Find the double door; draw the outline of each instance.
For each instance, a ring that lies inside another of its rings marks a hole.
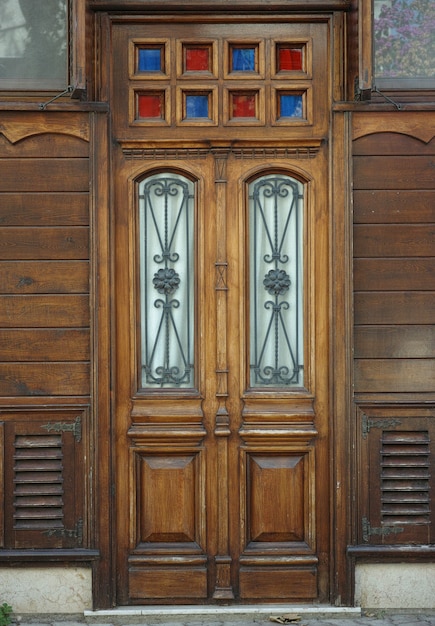
[[[327,151],[319,138],[301,139],[310,122],[309,90],[276,87],[282,113],[261,98],[262,81],[271,78],[260,54],[276,52],[274,71],[287,77],[287,51],[293,50],[297,71],[306,70],[327,40],[322,25],[316,37],[273,24],[255,29],[242,39],[233,25],[207,26],[199,38],[197,28],[182,26],[173,41],[183,60],[174,61],[174,73],[182,77],[185,62],[190,84],[167,81],[170,45],[158,31],[121,25],[114,35],[114,50],[122,50],[114,62],[114,77],[133,63],[150,78],[138,87],[131,70],[128,79],[133,94],[127,114],[115,114],[114,176],[114,306],[115,318],[114,385],[114,455],[117,591],[119,604],[232,602],[327,601],[329,592],[329,372]],[[238,62],[246,64],[227,100],[225,83],[192,84],[194,71],[219,73],[214,52],[229,31],[224,61],[237,72]],[[284,120],[282,128],[264,132],[274,110]],[[256,72],[257,89],[243,83],[250,71]],[[251,104],[261,132],[250,118]],[[113,100],[120,98],[115,79]],[[173,92],[173,120],[168,100]],[[131,137],[121,128],[132,126]],[[265,27],[271,36],[263,41]]]

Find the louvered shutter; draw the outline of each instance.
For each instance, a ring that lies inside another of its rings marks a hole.
[[[5,488],[4,547],[11,549],[20,549],[83,548],[84,525],[83,510],[86,477],[83,455],[82,427],[86,411],[75,410],[9,414],[3,423],[4,437],[4,482]]]
[[[358,410],[360,434],[360,447],[359,488],[361,492],[360,533],[359,543],[364,545],[424,544],[433,543],[435,539],[435,497],[434,493],[435,443],[435,417],[428,408],[411,407],[407,409],[394,407],[365,407]]]

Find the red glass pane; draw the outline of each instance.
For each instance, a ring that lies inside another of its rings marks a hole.
[[[157,118],[162,119],[163,107],[163,96],[160,94],[140,94],[138,98],[138,114],[140,118]]]
[[[280,47],[278,53],[278,71],[302,71],[302,49],[298,48]]]
[[[256,103],[255,94],[232,94],[232,116],[238,118],[245,117],[256,117]]]
[[[210,71],[210,63],[209,59],[210,57],[208,48],[194,48],[190,47],[185,50],[185,66],[186,71]]]

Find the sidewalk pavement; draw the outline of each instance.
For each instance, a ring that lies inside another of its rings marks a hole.
[[[281,613],[276,607],[268,612],[234,614],[223,610],[208,614],[204,612],[192,615],[179,613],[172,615],[163,610],[159,615],[155,614],[133,615],[124,614],[100,615],[100,612],[85,612],[85,616],[74,616],[75,621],[71,621],[71,616],[19,616],[15,615],[12,626],[70,626],[126,626],[139,625],[146,626],[150,625],[171,626],[274,626],[274,624],[287,624],[291,626],[435,626],[435,611],[412,609],[407,611],[381,610],[364,611],[355,610],[345,611],[341,613],[331,611],[305,612],[295,610],[290,613],[284,609]]]

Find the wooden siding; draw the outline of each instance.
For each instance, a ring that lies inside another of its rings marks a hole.
[[[404,134],[392,133],[377,133],[356,139],[353,146],[354,184],[354,373],[356,393],[425,393],[434,391],[435,369],[435,178],[433,172],[435,140],[426,143]]]
[[[73,136],[70,125],[77,121],[80,129],[87,117],[76,120],[75,116],[64,119],[65,114],[17,114],[13,120],[9,112],[3,121],[5,136],[0,134],[1,171],[0,184],[0,368],[0,396],[16,397],[31,396],[88,396],[90,392],[89,223],[89,194],[90,176],[89,144],[79,136]],[[67,134],[46,131],[63,127]],[[14,133],[13,142],[9,140],[11,127]]]

